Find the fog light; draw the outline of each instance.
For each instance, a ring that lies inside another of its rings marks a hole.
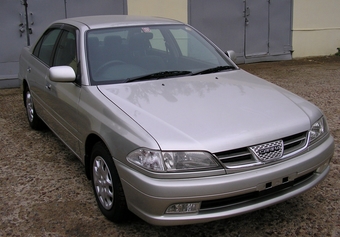
[[[315,171],[318,173],[322,173],[328,166],[330,161],[329,160],[322,165]]]
[[[198,212],[198,211],[200,207],[200,203],[181,203],[177,204],[174,204],[169,206],[166,211],[167,214],[174,214],[189,213],[193,213]]]

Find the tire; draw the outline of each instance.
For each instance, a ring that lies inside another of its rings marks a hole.
[[[127,208],[126,201],[121,182],[116,169],[112,158],[106,146],[101,142],[99,142],[94,145],[91,155],[91,175],[92,185],[98,206],[101,211],[106,218],[112,221],[117,223],[122,222],[126,220],[129,212]]]
[[[35,110],[35,109],[32,96],[29,89],[27,87],[24,92],[24,96],[26,111],[27,116],[29,124],[32,129],[39,130],[43,128],[44,127],[44,123],[43,122],[37,114]]]

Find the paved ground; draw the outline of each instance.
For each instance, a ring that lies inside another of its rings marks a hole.
[[[340,57],[334,57],[311,58],[281,62],[261,63],[241,66],[245,69],[270,81],[294,92],[318,105],[325,113],[328,118],[329,126],[336,141],[336,149],[332,164],[331,172],[324,182],[311,190],[295,198],[271,207],[241,216],[205,224],[171,227],[158,227],[152,226],[135,217],[125,224],[117,225],[106,220],[101,214],[96,205],[90,182],[85,177],[82,165],[70,151],[48,130],[38,132],[30,129],[26,119],[19,89],[0,89],[1,106],[0,118],[0,236],[121,236],[194,236],[198,237],[221,236],[327,236],[340,237],[340,94]]]

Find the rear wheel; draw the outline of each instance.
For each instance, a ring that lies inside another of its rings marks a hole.
[[[115,222],[119,222],[123,221],[127,218],[128,212],[125,197],[120,179],[110,153],[107,148],[102,142],[97,142],[93,148],[91,156],[91,166],[92,164],[91,174],[92,184],[97,203],[100,209],[104,216],[110,220]]]
[[[35,110],[32,96],[29,89],[27,87],[24,92],[24,96],[25,102],[26,112],[28,120],[30,127],[37,130],[42,128],[44,124],[42,120],[40,119]]]

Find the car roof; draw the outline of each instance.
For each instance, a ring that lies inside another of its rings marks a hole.
[[[89,29],[103,28],[111,27],[132,26],[144,25],[165,24],[182,24],[184,23],[174,20],[165,18],[155,17],[142,16],[120,15],[99,15],[95,16],[89,16],[70,18],[59,20],[53,23],[63,23],[73,25],[77,25],[81,24],[86,25]]]

